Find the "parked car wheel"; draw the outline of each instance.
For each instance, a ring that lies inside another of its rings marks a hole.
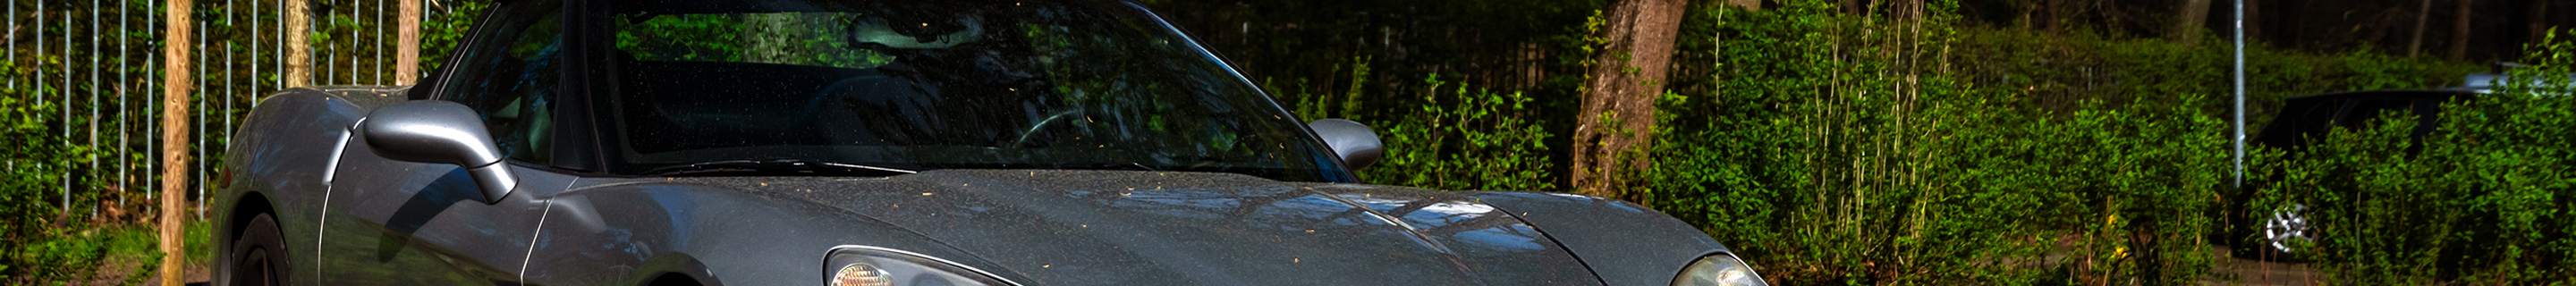
[[[2316,233],[2308,218],[2310,211],[2305,205],[2293,204],[2284,209],[2271,212],[2259,220],[2261,238],[2258,245],[2260,258],[2265,260],[2284,261],[2298,258],[2306,253],[2316,240]]]
[[[230,266],[225,268],[231,270],[226,285],[242,286],[285,285],[285,250],[275,220],[266,214],[260,214],[252,219],[247,226],[243,228],[239,239],[232,243]]]

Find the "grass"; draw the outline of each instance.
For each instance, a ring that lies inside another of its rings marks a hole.
[[[58,228],[60,232],[20,244],[22,259],[27,265],[0,266],[0,270],[24,271],[27,277],[7,277],[1,281],[18,285],[87,285],[92,283],[72,283],[76,281],[98,282],[109,278],[118,285],[144,285],[164,255],[157,250],[158,233],[151,225],[137,223]],[[213,256],[209,222],[189,221],[185,227],[184,257],[187,265],[208,266]]]

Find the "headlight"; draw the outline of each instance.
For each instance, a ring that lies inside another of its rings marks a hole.
[[[825,260],[824,276],[828,286],[1016,286],[1016,284],[994,278],[987,272],[957,264],[950,261],[906,251],[868,246],[844,246],[833,248]]]
[[[1685,267],[1671,284],[1677,286],[1767,286],[1766,282],[1748,266],[1741,261],[1729,254],[1722,253],[1705,256]]]

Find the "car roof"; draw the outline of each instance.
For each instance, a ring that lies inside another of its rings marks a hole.
[[[2478,73],[2464,75],[2463,86],[2443,89],[2450,91],[2463,91],[2481,93],[2491,93],[2495,89],[2503,87],[2510,78],[2507,74],[2496,73]],[[2528,84],[2536,86],[2546,83],[2541,79],[2532,79]],[[2576,81],[2576,74],[2571,74],[2567,80]],[[2549,94],[2553,95],[2565,95],[2563,94]]]
[[[2367,91],[2352,91],[2299,96],[2286,98],[2285,102],[2290,104],[2311,103],[2317,103],[2351,99],[2448,99],[2459,96],[2476,95],[2476,92],[2461,90],[2371,90]]]

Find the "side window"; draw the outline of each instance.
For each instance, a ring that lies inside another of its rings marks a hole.
[[[2376,123],[2370,121],[2384,115],[2401,111],[2411,111],[2411,101],[2406,99],[2370,99],[2354,101],[2336,121],[2336,125],[2345,128],[2366,128]]]
[[[559,80],[562,40],[562,30],[558,20],[561,5],[554,1],[534,1],[505,7],[489,20],[499,22],[476,30],[478,42],[460,51],[460,61],[449,75],[455,77],[441,86],[437,98],[462,104],[477,111],[498,146],[509,160],[548,165],[554,120],[551,115]]]

